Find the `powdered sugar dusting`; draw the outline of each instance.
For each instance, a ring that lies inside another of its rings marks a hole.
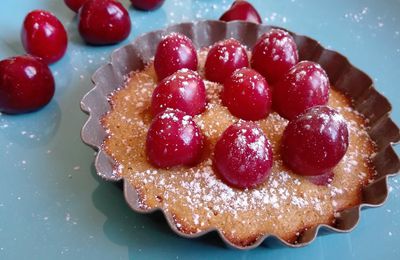
[[[266,33],[263,37],[263,43],[265,47],[262,54],[267,55],[267,54],[272,58],[273,62],[284,61],[294,64],[296,63],[298,56],[297,50],[294,50],[292,45],[293,39],[291,35],[287,32],[283,30],[279,29],[272,29]]]
[[[208,207],[210,211],[215,211],[219,214],[227,212],[236,216],[240,211],[245,212],[262,208],[272,208],[281,214],[287,214],[288,206],[282,206],[288,204],[300,209],[308,207],[315,207],[322,215],[322,204],[327,202],[324,202],[318,197],[313,196],[312,193],[307,193],[301,194],[300,189],[287,188],[297,184],[300,180],[285,171],[277,172],[267,180],[267,183],[258,189],[244,190],[239,190],[231,187],[217,177],[212,168],[212,161],[208,160],[198,167],[174,173],[169,175],[159,174],[157,170],[151,171],[133,172],[130,178],[141,180],[143,185],[149,184],[154,184],[158,189],[163,190],[163,194],[164,198],[173,198],[184,201],[186,207],[193,212]],[[212,218],[214,214],[210,214],[206,217]],[[197,219],[195,212],[193,220]],[[212,206],[208,205],[212,202]]]

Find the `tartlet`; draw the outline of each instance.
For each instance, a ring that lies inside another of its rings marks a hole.
[[[340,232],[351,230],[358,221],[359,209],[365,206],[376,206],[382,204],[387,195],[386,177],[398,172],[400,163],[390,144],[398,141],[400,137],[398,129],[388,116],[390,105],[387,100],[373,89],[371,78],[355,68],[340,54],[324,49],[312,39],[302,36],[293,35],[299,48],[300,60],[312,60],[320,63],[327,72],[334,90],[330,93],[330,105],[337,108],[351,123],[349,128],[351,134],[349,150],[337,169],[335,180],[330,187],[318,187],[295,175],[283,167],[278,155],[275,160],[273,173],[262,187],[251,190],[240,191],[230,188],[213,174],[209,153],[196,168],[175,168],[167,171],[157,170],[147,163],[143,145],[146,131],[151,118],[148,108],[152,91],[156,85],[155,76],[150,63],[156,47],[162,36],[171,31],[181,32],[191,38],[198,48],[205,48],[219,40],[232,37],[238,39],[250,49],[258,37],[271,27],[241,22],[228,23],[212,21],[189,23],[173,26],[164,31],[150,33],[140,37],[132,44],[115,51],[112,56],[112,61],[94,74],[95,88],[85,96],[82,102],[82,109],[92,114],[82,131],[83,141],[99,149],[96,161],[96,167],[100,175],[108,179],[118,180],[123,178],[126,198],[133,209],[140,212],[147,212],[162,209],[173,230],[184,236],[194,237],[216,229],[228,244],[238,248],[249,248],[257,246],[268,236],[276,236],[283,243],[290,246],[301,246],[311,242],[321,226]],[[209,141],[207,146],[212,147],[218,135],[235,119],[218,101],[219,84],[207,82],[209,103],[207,111],[196,119]],[[271,140],[274,150],[287,121],[273,112],[266,120],[259,121],[261,126]],[[283,208],[291,213],[279,212]],[[204,49],[198,57],[204,57]],[[366,152],[367,156],[363,156],[361,151]],[[354,169],[360,172],[354,175]]]

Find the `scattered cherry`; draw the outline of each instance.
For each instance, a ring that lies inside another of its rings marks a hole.
[[[219,20],[223,21],[227,21],[241,20],[261,24],[262,20],[259,14],[252,4],[251,6],[249,2],[242,0],[236,0],[226,12],[221,16]]]
[[[55,62],[62,58],[67,48],[68,40],[67,34],[65,29],[61,22],[52,14],[49,12],[41,10],[35,10],[27,14],[23,23],[21,34],[21,38],[23,46],[27,53],[41,58],[48,64]]]
[[[251,66],[265,77],[269,84],[274,84],[281,78],[282,78],[287,71],[298,62],[299,58],[298,53],[297,46],[292,36],[286,31],[279,29],[272,29],[265,34],[262,35],[253,48],[251,62]]]
[[[128,12],[121,3],[115,0],[88,0],[83,5],[80,10],[78,18],[79,32],[83,39],[89,44],[98,45],[115,44],[127,38],[131,30],[131,21]]]
[[[172,74],[180,69],[186,68],[191,70],[196,71],[198,63],[197,54],[196,50],[192,42],[189,38],[184,35],[176,33],[171,33],[164,37],[158,45],[155,55],[154,61],[154,65],[157,76],[159,81]]]
[[[270,174],[273,163],[273,157],[271,145],[261,129],[253,122],[241,120],[227,128],[217,142],[215,147],[214,156],[214,165],[217,171],[228,184],[240,188],[251,188],[263,183]]]
[[[303,113],[299,115],[288,124],[282,136],[281,150],[282,158],[285,164],[298,174],[307,176],[328,174],[339,162],[346,153],[348,145],[348,130],[347,125],[343,117],[335,110],[326,106],[317,106],[308,109]]]
[[[221,95],[222,102],[234,116],[247,120],[259,120],[266,117],[269,114],[272,102],[271,91],[266,80],[257,72],[249,68],[242,68],[237,70],[224,82],[224,86]]]
[[[177,110],[168,109],[163,112],[158,114],[153,120],[148,131],[146,143],[146,151],[149,161],[157,167],[164,168],[180,165],[186,165],[188,166],[196,164],[201,159],[203,144],[203,137],[201,131],[197,125],[193,120],[191,116],[187,115],[184,112]]]
[[[154,10],[160,7],[164,2],[164,0],[130,0],[134,8],[141,10],[149,11],[150,10]]]
[[[193,116],[201,113],[205,110],[206,104],[206,91],[204,83],[202,79],[198,74],[199,73],[186,69],[182,69],[161,81],[153,92],[151,106],[153,115],[156,115],[168,108],[177,109],[184,112],[189,115]]]
[[[220,83],[224,83],[224,82],[235,70],[240,68],[249,66],[248,56],[245,49],[240,42],[236,40],[231,38],[218,42],[212,46],[208,53],[206,60],[205,67],[205,76],[208,80]]]
[[[297,64],[286,74],[282,80],[277,83],[274,87],[273,104],[276,111],[282,116],[290,120],[299,114],[303,112],[308,108],[319,105],[326,105],[329,98],[329,90],[330,86],[328,77],[326,73],[319,64],[309,61],[302,61]]]
[[[78,13],[78,12],[80,8],[87,0],[64,0],[65,4],[72,10],[77,13]]]
[[[27,55],[10,58],[0,61],[0,112],[11,114],[18,114],[36,110],[46,105],[52,99],[55,89],[54,79],[46,63],[35,57]]]

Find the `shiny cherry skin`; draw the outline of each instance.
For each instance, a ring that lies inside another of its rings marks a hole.
[[[149,162],[158,168],[167,168],[180,165],[192,166],[199,162],[201,158],[203,146],[203,137],[200,129],[190,116],[179,110],[168,109],[163,112],[159,113],[153,120],[148,130],[146,142],[146,152]]]
[[[192,42],[189,38],[184,35],[177,33],[170,33],[161,40],[157,47],[154,60],[154,66],[159,82],[166,77],[171,75],[180,69],[186,68],[195,71],[197,70],[198,63],[197,54],[196,50]]]
[[[218,42],[212,46],[208,53],[205,64],[205,77],[209,80],[214,82],[223,83],[226,79],[230,77],[235,70],[241,68],[249,66],[248,56],[245,48],[241,44],[240,42],[234,39],[227,39],[222,41]]]
[[[263,76],[254,70],[249,68],[242,68],[235,71],[224,83],[221,95],[222,103],[228,108],[232,115],[245,120],[259,120],[268,116],[272,103],[272,98],[271,91],[266,80],[265,80]]]
[[[325,106],[317,106],[308,109],[303,113],[299,115],[288,124],[283,133],[281,144],[281,152],[284,163],[296,173],[300,175],[310,176],[328,174],[336,166],[346,153],[349,141],[347,136],[349,135],[346,121],[337,111],[332,108]]]
[[[303,112],[308,108],[319,105],[326,105],[329,98],[329,90],[330,86],[327,74],[319,64],[309,61],[302,61],[297,64],[285,75],[283,79],[274,86],[273,101],[273,105],[276,111],[282,116],[290,120],[299,114]]]
[[[78,21],[78,26],[79,32],[82,37],[88,44],[97,45],[115,44],[127,38],[131,30],[131,20],[128,12],[121,3],[115,0],[89,0],[84,3],[79,12]]]
[[[164,0],[130,0],[132,4],[133,7],[137,9],[147,11],[154,10],[160,7],[164,2]]]
[[[269,175],[273,164],[273,155],[271,146],[269,141],[257,124],[253,122],[241,120],[227,128],[217,142],[214,151],[214,167],[224,180],[230,185],[242,189],[255,187],[264,182]]]
[[[265,34],[262,35],[255,45],[252,51],[252,55],[251,64],[252,68],[256,70],[265,77],[269,84],[274,84],[288,72],[288,70],[298,62],[299,58],[297,46],[292,36],[286,31],[279,29],[272,29]]]
[[[78,12],[80,8],[87,0],[64,0],[65,4],[72,10],[77,13],[78,13]]]
[[[228,22],[230,21],[239,20],[251,22],[261,24],[262,20],[259,14],[252,4],[251,6],[249,2],[242,0],[236,0],[226,12],[221,16],[219,20]]]
[[[187,69],[182,69],[161,81],[153,92],[151,106],[153,115],[156,115],[168,108],[177,109],[189,115],[193,116],[204,112],[206,107],[206,91],[204,83],[198,73]]]
[[[10,58],[0,61],[0,112],[11,114],[17,114],[29,112],[39,109],[49,103],[54,94],[55,88],[55,84],[54,79],[50,70],[46,63],[35,57],[27,55]]]
[[[49,12],[41,10],[34,10],[26,15],[21,32],[21,38],[23,46],[27,53],[42,58],[42,60],[49,64],[57,61],[62,58],[66,51],[68,42],[67,32],[62,24],[54,15]]]

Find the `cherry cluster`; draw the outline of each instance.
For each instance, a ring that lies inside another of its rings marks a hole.
[[[282,138],[281,147],[282,159],[287,166],[297,173],[306,176],[320,176],[309,179],[317,184],[327,184],[331,179],[332,170],[345,154],[348,144],[348,130],[344,118],[335,110],[327,106],[330,86],[327,74],[319,64],[311,61],[299,61],[297,46],[293,37],[286,31],[279,29],[271,29],[260,37],[252,49],[250,60],[246,48],[237,39],[228,39],[215,43],[209,50],[206,58],[204,72],[205,79],[223,85],[220,97],[223,104],[239,121],[227,128],[217,142],[214,151],[214,167],[226,182],[236,187],[243,188],[255,187],[265,181],[273,166],[273,155],[270,142],[256,122],[267,117],[273,110],[289,121]],[[197,72],[198,64],[197,52],[191,40],[182,34],[172,33],[163,38],[157,47],[154,62],[154,66],[159,82],[153,93],[151,107],[154,118],[147,134],[146,150],[149,161],[157,167],[167,168],[179,165],[193,166],[201,160],[204,138],[193,117],[206,111],[207,102],[205,85],[203,80]]]

